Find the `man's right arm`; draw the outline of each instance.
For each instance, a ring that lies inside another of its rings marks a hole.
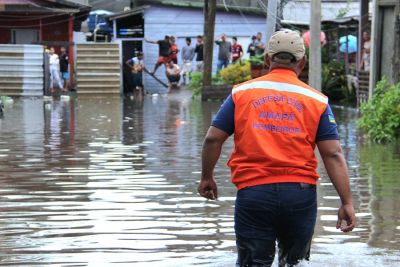
[[[154,44],[158,44],[158,41],[149,40],[145,39],[145,42]]]
[[[223,104],[215,117],[208,131],[204,141],[202,152],[202,172],[199,186],[198,187],[198,191],[200,195],[208,199],[216,199],[218,196],[218,191],[216,182],[213,174],[215,166],[220,156],[222,147],[223,144],[230,135],[234,133],[234,112],[235,106],[231,95],[230,94]]]

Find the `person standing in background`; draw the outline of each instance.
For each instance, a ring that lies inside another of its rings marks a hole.
[[[54,93],[55,92],[54,87],[54,81],[56,81],[60,90],[63,89],[63,85],[60,78],[59,74],[59,70],[60,64],[59,58],[55,51],[54,47],[51,47],[49,53],[49,59],[50,79],[50,87],[51,93]]]
[[[144,95],[143,86],[143,71],[144,67],[143,54],[142,52],[138,52],[136,56],[126,61],[126,65],[130,68],[132,77],[133,91],[133,95],[136,96],[140,95]]]
[[[191,46],[191,38],[187,37],[186,40],[186,44],[187,45],[182,48],[182,55],[181,53],[183,63],[182,68],[183,84],[189,84],[190,76],[192,69],[192,62],[194,58],[195,54],[195,50],[193,46]]]
[[[237,37],[232,37],[232,43],[233,41],[232,50],[232,63],[235,63],[240,60],[243,54],[243,50],[241,45],[237,43]]]
[[[203,40],[203,36],[199,35],[198,37],[197,35],[197,43],[195,48],[196,58],[196,71],[202,72],[203,70],[203,51],[204,45]]]
[[[60,69],[61,75],[63,82],[63,91],[67,91],[70,85],[69,81],[70,79],[69,68],[68,70],[69,64],[69,58],[65,47],[61,47],[60,52],[61,50],[60,61]]]
[[[217,68],[217,72],[218,72],[222,69],[227,67],[229,65],[230,57],[231,59],[231,54],[232,46],[230,42],[226,40],[226,34],[223,33],[220,38],[220,39],[215,41],[215,43],[219,46],[218,59]]]
[[[177,53],[178,55],[179,51],[178,47],[176,43],[176,38],[173,36],[171,36],[170,39],[170,60],[174,62],[176,64],[178,64],[178,58]]]
[[[254,44],[255,48],[255,55],[261,55],[263,54],[265,49],[265,45],[262,41],[262,33],[260,32],[258,32],[256,36],[256,39]]]
[[[360,69],[366,71],[370,72],[370,51],[371,45],[370,36],[369,32],[365,31],[364,33],[363,31],[363,47],[362,54],[361,58]]]
[[[255,46],[256,36],[253,35],[251,39],[252,39],[252,41],[249,45],[247,49],[247,53],[248,53],[250,57],[255,56]]]

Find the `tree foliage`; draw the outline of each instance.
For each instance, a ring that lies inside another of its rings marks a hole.
[[[377,85],[372,99],[362,105],[360,110],[362,115],[358,121],[358,125],[373,142],[392,142],[400,139],[400,83],[391,86],[385,78],[377,84]]]

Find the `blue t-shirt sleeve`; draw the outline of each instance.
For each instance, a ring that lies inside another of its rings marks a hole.
[[[213,126],[225,132],[229,135],[233,134],[234,132],[234,113],[235,105],[232,98],[232,95],[229,95],[220,108],[213,120],[211,126]]]
[[[320,119],[319,125],[316,138],[316,142],[320,141],[329,140],[339,140],[339,136],[336,121],[329,104],[328,104],[326,109],[324,113],[322,115]]]

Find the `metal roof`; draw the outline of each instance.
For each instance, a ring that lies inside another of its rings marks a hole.
[[[147,8],[151,6],[146,5],[144,6],[142,6],[125,11],[124,11],[107,16],[104,16],[110,20],[114,20],[123,18],[135,15],[142,13]]]
[[[12,1],[5,1],[3,4],[4,8],[0,12],[1,13],[11,12],[14,13],[73,13],[77,13],[90,11],[91,7],[89,6],[83,5],[69,1],[65,0],[44,0],[40,1],[18,0]]]

